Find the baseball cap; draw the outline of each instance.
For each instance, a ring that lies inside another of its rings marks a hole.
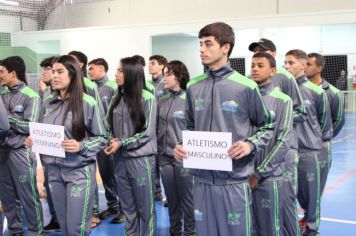
[[[260,47],[266,50],[276,51],[276,47],[274,43],[270,40],[265,38],[261,38],[258,42],[254,42],[249,45],[248,49],[253,52],[255,49],[255,48],[259,46]]]

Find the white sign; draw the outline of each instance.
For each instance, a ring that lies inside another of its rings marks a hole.
[[[232,142],[232,134],[224,132],[214,132],[192,131],[182,131],[183,146],[187,151],[187,159],[183,159],[183,165],[185,168],[189,168],[211,170],[232,171],[232,159],[228,156],[227,151],[231,146]]]
[[[61,144],[64,139],[64,126],[53,125],[47,124],[30,122],[29,125],[30,131],[30,135],[33,141],[32,151],[41,154],[65,158],[65,152],[61,145]]]

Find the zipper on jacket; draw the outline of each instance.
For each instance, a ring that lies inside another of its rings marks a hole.
[[[173,101],[175,98],[174,94],[170,102],[166,116],[166,131],[165,140],[163,153],[165,153],[167,145],[167,138],[168,134],[167,136],[168,130],[168,118],[169,114]]]
[[[213,130],[212,129],[213,112],[214,106],[214,93],[215,77],[213,73],[212,72],[213,78],[213,83],[211,91],[211,113],[210,124],[209,131]],[[211,170],[210,172],[212,176],[212,179],[214,185],[215,183],[215,179],[214,174]]]

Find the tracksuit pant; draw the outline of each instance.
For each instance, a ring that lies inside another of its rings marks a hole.
[[[43,224],[43,216],[41,203],[39,199],[39,194],[37,189],[36,172],[36,156],[28,149],[20,148],[18,149],[2,149],[0,153],[2,159],[0,166],[0,199],[4,208],[4,214],[7,219],[8,224],[8,228],[11,234],[19,233],[23,232],[23,228],[20,217],[21,210],[20,205],[21,205],[28,223],[28,231],[30,236],[35,235],[44,235]]]
[[[103,185],[105,192],[105,197],[107,201],[107,207],[112,210],[114,211],[118,211],[119,209],[119,200],[116,191],[115,181],[114,174],[114,163],[113,158],[114,157],[105,155],[103,151],[102,151],[97,154],[97,160],[99,172],[102,180]]]
[[[184,225],[183,235],[195,235],[195,227],[194,216],[193,199],[192,192],[193,178],[191,174],[189,169],[183,168],[181,163],[177,163],[174,159],[174,157],[160,156],[159,158],[161,170],[161,175],[163,184],[168,201],[168,208],[170,223],[170,236],[182,236],[182,226]]]
[[[323,147],[320,153],[320,180],[321,196],[323,192],[327,181],[327,179],[331,165],[332,161],[331,150],[331,141],[326,141],[323,143]]]
[[[154,163],[156,163],[155,170],[155,177],[154,181],[155,189],[154,188],[155,197],[161,195],[162,195],[161,185],[160,182],[160,177],[161,179],[160,173],[159,160],[157,154],[155,157],[156,162]]]
[[[318,235],[319,230],[320,218],[320,192],[321,188],[320,183],[320,170],[319,159],[320,151],[308,150],[299,150],[298,177],[298,200],[301,206],[304,211],[304,217],[306,221],[307,230],[302,234],[307,235]]]
[[[255,235],[260,236],[283,236],[283,230],[281,226],[282,222],[282,184],[283,179],[279,179],[271,180],[266,180],[260,184],[257,188],[252,190],[252,206],[253,212],[252,216],[254,228]]]
[[[115,157],[115,176],[118,196],[121,201],[121,206],[125,216],[125,235],[130,236],[154,236],[156,232],[156,214],[154,202],[154,194],[155,162],[155,158],[152,154],[152,156],[139,157],[135,158],[125,158],[118,156]]]
[[[52,164],[47,165],[47,169],[49,178],[49,189],[51,192],[55,210],[60,227],[65,236],[89,235],[91,227],[91,218],[96,180],[95,176],[96,166],[95,162],[86,166],[74,168],[65,167]]]
[[[46,164],[42,161],[43,170],[44,174],[44,185],[46,190],[47,200],[49,210],[52,220],[53,218],[56,222],[57,220],[57,219],[55,211],[53,204],[53,202],[50,189],[49,190],[48,175]]]
[[[251,194],[248,182],[236,183],[226,183],[226,180],[221,180],[215,179],[214,183],[200,178],[194,177],[193,190],[194,212],[197,235],[200,236],[225,236],[229,235],[238,236],[250,236],[252,231],[251,216]]]
[[[3,213],[0,213],[0,236],[3,236],[3,219],[4,221]]]
[[[297,201],[298,177],[298,162],[299,160],[298,151],[294,149],[290,149],[287,154],[285,158],[285,170],[283,176],[283,182],[282,186],[283,190],[282,201],[283,228],[283,232],[285,236],[300,236],[301,232],[298,221],[299,221]]]

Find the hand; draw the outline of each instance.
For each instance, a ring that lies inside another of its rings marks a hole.
[[[39,85],[39,91],[41,91],[43,93],[47,87],[47,86],[42,79],[39,81],[38,87]]]
[[[116,153],[119,148],[121,147],[121,142],[116,138],[114,138],[109,141],[109,145],[105,148],[104,149],[104,153],[109,156],[111,154]]]
[[[80,143],[73,139],[68,139],[70,140],[64,140],[61,145],[63,149],[67,152],[74,153],[79,152],[80,148]]]
[[[33,144],[33,141],[31,136],[28,136],[25,141],[24,144],[26,148],[32,148]]]
[[[228,154],[230,158],[235,159],[239,159],[246,156],[250,154],[252,150],[250,145],[248,142],[240,141],[236,141],[228,150]]]
[[[257,188],[258,186],[259,181],[255,175],[250,175],[248,179],[250,187],[253,189]]]
[[[173,155],[176,160],[180,162],[183,161],[183,158],[187,159],[187,152],[183,147],[182,145],[177,144],[173,150]]]

